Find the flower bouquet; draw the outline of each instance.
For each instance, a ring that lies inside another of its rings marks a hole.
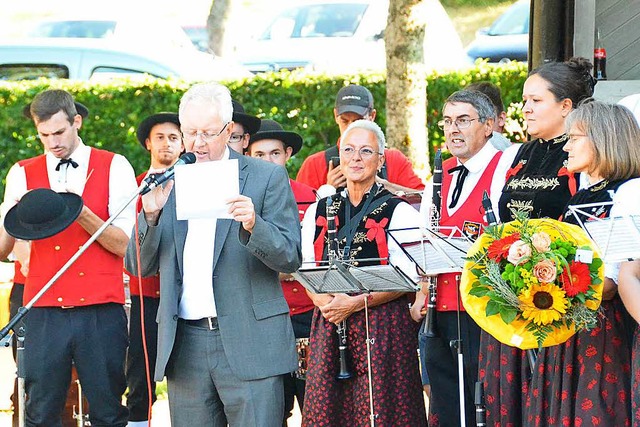
[[[593,328],[597,323],[597,313],[602,297],[604,266],[600,256],[584,231],[578,226],[549,219],[529,219],[525,213],[516,213],[516,221],[487,227],[485,231],[469,250],[462,277],[461,286],[462,301],[466,310],[479,326],[503,343],[523,349],[539,348],[563,343],[578,330]]]

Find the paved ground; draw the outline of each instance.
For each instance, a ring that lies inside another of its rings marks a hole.
[[[15,374],[15,365],[11,353],[11,347],[0,346],[0,427],[11,427],[11,414],[10,410],[11,406],[10,397],[13,390],[13,382]],[[156,401],[153,408],[153,418],[152,427],[170,427],[168,403],[165,399]],[[296,411],[289,422],[289,427],[299,427],[301,424],[300,412]]]

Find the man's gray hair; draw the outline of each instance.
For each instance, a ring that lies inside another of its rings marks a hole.
[[[344,132],[341,137],[341,141],[345,140],[350,132],[354,129],[364,129],[372,132],[375,136],[378,143],[378,149],[379,153],[384,154],[384,151],[386,143],[386,139],[384,133],[380,127],[374,122],[369,120],[364,119],[360,119],[355,121],[350,124]]]
[[[472,105],[476,110],[479,116],[479,121],[484,122],[490,118],[495,120],[497,118],[496,114],[496,110],[490,98],[481,92],[473,90],[461,90],[455,92],[448,97],[443,105],[442,112],[444,116],[444,109],[448,103],[466,103]]]
[[[233,109],[230,92],[228,88],[216,82],[207,82],[205,83],[199,83],[192,86],[184,93],[180,101],[179,110],[179,116],[183,116],[183,111],[186,105],[192,102],[205,102],[215,106],[221,120],[224,124],[232,120]]]

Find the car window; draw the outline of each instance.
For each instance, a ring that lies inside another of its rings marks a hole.
[[[43,22],[38,25],[30,32],[30,36],[37,37],[60,37],[83,38],[106,38],[113,34],[116,25],[116,21],[62,21],[58,22]]]
[[[529,34],[529,1],[524,2],[520,1],[512,6],[493,23],[487,34],[491,36],[502,35]]]
[[[335,37],[350,37],[354,35],[367,8],[367,4],[358,4],[340,3],[332,4],[308,5],[288,10],[279,15],[265,31],[259,39],[264,40],[279,40],[289,38]]]
[[[155,75],[143,71],[114,67],[101,66],[94,69],[91,75],[90,80],[95,81],[104,81],[115,78],[122,78],[127,77],[132,78],[150,76],[160,78],[162,77]]]
[[[4,64],[0,66],[0,80],[34,80],[41,77],[52,78],[69,78],[69,70],[66,66],[59,64]]]

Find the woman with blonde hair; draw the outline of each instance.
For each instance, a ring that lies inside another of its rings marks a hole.
[[[606,264],[601,316],[595,328],[578,332],[562,344],[545,348],[539,354],[531,384],[530,403],[525,410],[527,425],[556,425],[568,422],[579,424],[622,426],[630,425],[631,411],[630,398],[631,388],[629,375],[631,359],[630,320],[617,291],[618,265]],[[584,173],[589,183],[569,200],[563,214],[563,221],[579,225],[596,217],[601,218],[616,216],[618,211],[631,201],[638,203],[640,196],[640,157],[640,130],[631,112],[623,106],[588,100],[568,115],[566,122],[568,140],[564,148],[568,155],[567,168],[571,173]],[[592,205],[581,209],[585,214],[577,214],[568,207],[573,205]]]

